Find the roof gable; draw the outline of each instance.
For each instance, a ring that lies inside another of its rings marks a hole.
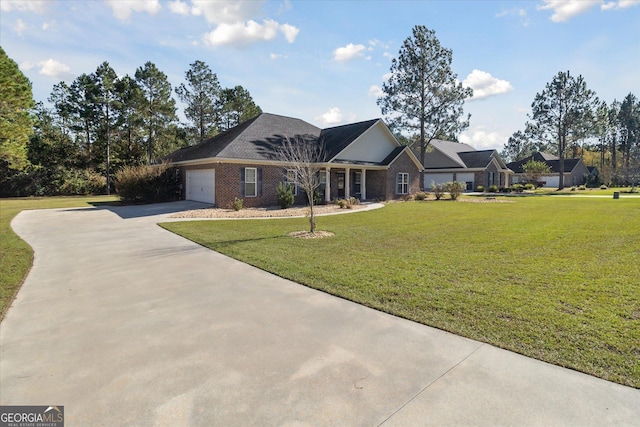
[[[381,119],[376,119],[367,121],[326,129],[322,131],[320,138],[326,145],[330,161],[341,162],[343,163],[353,161],[375,163],[380,163],[388,156],[390,152],[400,145]]]
[[[466,144],[449,141],[434,139],[430,143],[425,154],[425,168],[429,169],[448,168],[462,168],[466,167],[464,162],[459,154],[463,152],[475,152],[474,148]]]

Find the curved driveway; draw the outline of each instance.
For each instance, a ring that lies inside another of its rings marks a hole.
[[[640,391],[541,362],[382,313],[287,281],[209,250],[166,231],[155,225],[171,212],[195,206],[191,202],[132,207],[23,211],[11,225],[35,250],[34,266],[0,327],[0,405],[65,405],[66,426],[131,425],[297,425],[638,425],[640,418]]]

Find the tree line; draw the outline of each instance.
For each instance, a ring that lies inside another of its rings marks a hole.
[[[610,104],[598,98],[595,91],[588,88],[585,80],[582,75],[574,76],[568,71],[561,71],[535,96],[524,130],[518,130],[509,139],[502,153],[503,157],[512,161],[522,160],[537,151],[548,151],[560,157],[560,170],[566,158],[585,158],[587,165],[596,166],[600,169],[600,179],[607,184],[616,185],[635,185],[640,181],[640,100],[632,93],[627,94],[622,102],[615,100]],[[560,188],[564,187],[561,174]]]
[[[0,196],[100,193],[108,192],[113,188],[112,175],[125,166],[151,164],[175,150],[207,139],[261,113],[248,91],[241,86],[222,88],[217,76],[206,63],[196,60],[185,73],[185,81],[174,89],[163,72],[150,61],[137,68],[133,76],[128,75],[120,76],[106,61],[99,65],[94,72],[81,74],[70,83],[60,82],[54,85],[47,100],[51,106],[33,100],[30,82],[21,72],[15,62],[0,48],[1,91],[0,96]],[[184,105],[185,123],[179,122],[174,94]]]

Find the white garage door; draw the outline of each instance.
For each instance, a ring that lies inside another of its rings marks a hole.
[[[540,181],[545,181],[545,187],[554,188],[558,188],[559,186],[559,175],[554,175],[556,176],[544,176],[540,178]],[[565,182],[566,180],[566,175],[565,177]]]
[[[467,185],[467,190],[471,191],[475,189],[474,186],[475,175],[472,171],[471,173],[457,173],[456,176],[456,181],[463,183]]]
[[[193,170],[187,171],[186,180],[186,199],[196,201],[212,204],[215,204],[215,170],[211,169],[205,170]]]
[[[439,184],[453,181],[453,173],[425,173],[424,178],[424,189],[430,189],[432,181],[436,184]]]

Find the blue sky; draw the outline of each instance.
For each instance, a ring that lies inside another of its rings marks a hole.
[[[479,149],[501,148],[513,132],[523,128],[535,94],[561,70],[583,75],[589,87],[609,103],[631,92],[640,97],[640,0],[419,1],[318,1],[104,0],[0,0],[0,44],[33,84],[34,99],[45,102],[54,84],[62,80],[70,82],[79,74],[93,72],[105,59],[121,75],[132,74],[147,61],[153,61],[175,87],[184,81],[185,70],[196,60],[207,62],[225,88],[242,84],[264,111],[301,118],[322,128],[382,116],[375,101],[393,59],[416,24],[435,30],[442,45],[453,50],[453,69],[461,81],[475,90],[475,98],[465,104],[465,111],[472,114],[469,128],[459,139]]]

